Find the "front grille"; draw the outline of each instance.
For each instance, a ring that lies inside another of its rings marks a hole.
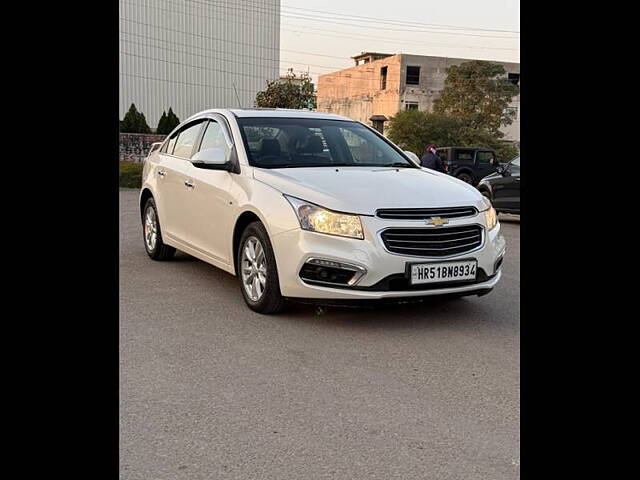
[[[431,257],[441,257],[460,254],[473,250],[480,246],[482,241],[482,227],[475,225],[465,225],[467,226],[419,228],[391,228],[383,231],[381,236],[385,246],[390,252],[405,255]]]
[[[420,219],[426,219],[434,217],[447,218],[458,218],[477,215],[477,210],[475,207],[449,207],[445,208],[427,208],[377,209],[376,214],[379,218],[392,219],[403,219],[407,220]]]

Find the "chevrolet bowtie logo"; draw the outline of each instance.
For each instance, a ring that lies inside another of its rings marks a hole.
[[[427,222],[428,225],[441,226],[449,223],[449,221],[447,218],[435,217],[431,217]]]

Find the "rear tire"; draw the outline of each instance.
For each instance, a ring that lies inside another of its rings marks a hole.
[[[256,221],[247,226],[243,232],[240,239],[236,262],[241,291],[246,304],[254,311],[264,314],[272,314],[281,311],[286,303],[280,292],[279,279],[274,253],[266,230],[262,222]]]
[[[176,249],[163,243],[158,214],[154,199],[152,197],[147,200],[142,215],[143,233],[143,237],[146,253],[154,260],[161,261],[170,259],[174,256]]]
[[[464,173],[460,173],[455,177],[471,185],[473,185],[473,178],[470,174],[463,172]]]

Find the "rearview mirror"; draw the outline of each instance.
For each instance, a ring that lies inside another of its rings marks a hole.
[[[227,156],[223,150],[219,148],[210,148],[197,152],[191,159],[193,165],[199,168],[217,170],[231,170],[231,163],[227,161]]]

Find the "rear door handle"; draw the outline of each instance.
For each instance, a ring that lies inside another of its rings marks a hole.
[[[185,186],[187,186],[189,188],[194,188],[195,185],[194,184],[191,180],[187,180],[186,182],[185,180]]]
[[[162,170],[158,170],[158,172],[157,172],[159,176],[164,177],[165,177],[166,173],[166,171]]]

